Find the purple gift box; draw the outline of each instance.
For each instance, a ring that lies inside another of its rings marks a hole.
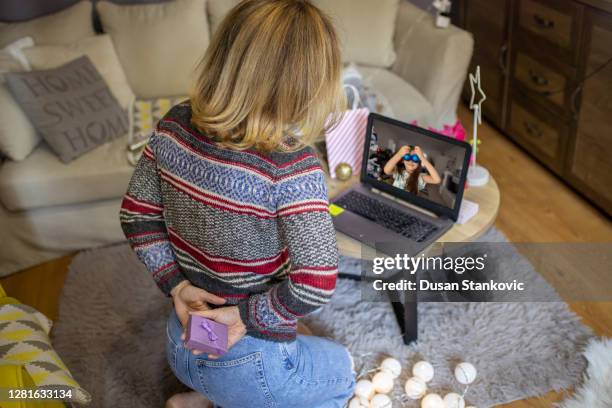
[[[190,315],[187,325],[187,330],[185,344],[187,348],[204,352],[204,353],[220,355],[227,352],[228,334],[228,329],[226,325],[213,321],[197,315]]]

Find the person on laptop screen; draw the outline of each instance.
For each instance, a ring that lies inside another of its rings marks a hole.
[[[375,182],[383,183],[403,192],[448,209],[454,210],[457,194],[460,190],[461,176],[467,164],[463,162],[469,158],[466,145],[448,137],[436,135],[406,124],[401,126],[377,116],[372,121],[369,137],[366,170],[366,177]]]
[[[439,184],[441,181],[440,175],[435,168],[427,159],[419,146],[412,146],[404,145],[393,155],[385,165],[383,170],[386,176],[393,176],[393,186],[407,191],[414,194],[417,194],[425,189],[428,184]],[[428,174],[422,172],[423,167],[427,170]]]

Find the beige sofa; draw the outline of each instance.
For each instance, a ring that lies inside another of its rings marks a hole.
[[[40,143],[31,154],[21,161],[4,160],[0,168],[0,229],[2,236],[0,247],[0,277],[74,251],[120,242],[124,239],[118,221],[119,204],[133,169],[126,160],[126,138],[121,138],[102,146],[66,165],[59,161],[44,143]],[[376,35],[368,33],[369,27],[362,26],[363,13],[355,13],[355,22],[346,12],[350,0],[335,0],[330,12],[338,12],[335,18],[343,26],[341,33],[347,62],[351,62],[353,54],[365,81],[382,94],[389,103],[396,118],[406,121],[417,120],[420,124],[440,127],[444,124],[454,124],[456,120],[456,108],[472,53],[473,41],[469,34],[453,26],[446,29],[435,29],[432,17],[406,1],[394,5],[395,27],[391,33],[393,50],[385,50],[385,43],[369,50],[361,47],[364,40],[355,36],[365,36],[366,41],[376,41]],[[214,29],[234,0],[209,0],[207,8],[210,31]],[[369,57],[386,59],[380,66],[368,62]],[[332,0],[312,0],[323,5]],[[392,5],[400,0],[384,0]]]

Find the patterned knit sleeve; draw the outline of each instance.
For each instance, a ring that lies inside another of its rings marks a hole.
[[[186,279],[181,272],[170,243],[165,223],[159,175],[156,164],[153,146],[155,141],[155,135],[153,135],[136,167],[121,205],[120,216],[121,225],[126,238],[138,257],[150,273],[161,290],[167,295],[178,284]]]
[[[313,158],[309,166],[280,180],[275,186],[278,225],[280,236],[288,251],[290,264],[287,278],[273,287],[267,292],[251,296],[246,300],[239,303],[242,320],[246,324],[249,334],[256,336],[264,336],[282,341],[288,341],[294,338],[298,319],[316,310],[330,300],[336,285],[338,259],[336,235],[328,209],[328,199],[324,173],[317,160]]]

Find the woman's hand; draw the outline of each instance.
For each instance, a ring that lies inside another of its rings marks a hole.
[[[393,174],[395,170],[395,166],[403,160],[403,156],[410,153],[410,146],[401,146],[398,150],[387,162],[383,168],[383,173],[389,176]]]
[[[402,157],[407,154],[410,154],[411,150],[410,146],[406,146],[406,145],[400,148],[398,152]]]
[[[422,150],[419,146],[415,146],[413,152],[418,156],[421,161],[424,161],[425,158]]]
[[[183,284],[181,283],[170,292],[173,298],[175,311],[182,326],[185,327],[189,317],[190,312],[209,310],[208,304],[222,305],[226,303],[225,299],[210,293],[205,290],[192,285],[189,283]]]
[[[241,339],[246,333],[246,327],[241,319],[239,310],[237,306],[229,306],[215,309],[192,312],[192,314],[198,315],[219,323],[225,324],[228,328],[228,350]],[[208,358],[215,359],[219,357],[218,355],[209,354]],[[202,354],[202,351],[193,350],[192,353],[196,355]],[[185,333],[183,333],[182,340],[185,340]]]

